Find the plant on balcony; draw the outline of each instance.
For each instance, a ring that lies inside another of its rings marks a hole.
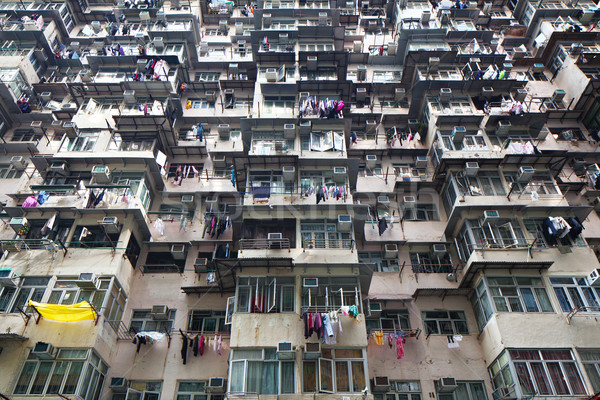
[[[23,226],[18,229],[17,234],[20,236],[26,236],[29,232],[31,228],[30,224],[25,226]]]

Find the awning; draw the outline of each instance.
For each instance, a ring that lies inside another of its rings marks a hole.
[[[96,320],[97,314],[94,308],[90,303],[85,301],[71,305],[61,305],[35,302],[33,301],[29,301],[29,306],[31,306],[44,318],[50,320],[66,322],[72,322],[88,320]]]
[[[380,300],[378,301],[391,300],[400,301],[413,300],[413,298],[411,294],[392,293],[384,293],[382,294],[370,294],[366,296],[366,299],[373,300]]]

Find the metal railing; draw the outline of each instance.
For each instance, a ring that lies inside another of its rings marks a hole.
[[[397,334],[399,335],[403,335],[406,337],[414,337],[418,339],[422,331],[420,328],[410,329],[387,329],[367,328],[367,334],[372,334],[375,332],[381,332],[385,335],[391,334],[393,336]]]
[[[117,340],[126,340],[130,341],[134,339],[135,333],[126,327],[124,323],[120,320],[112,320],[114,321],[104,320],[113,330],[117,336]]]
[[[468,245],[471,251],[476,250],[500,249],[504,250],[519,249],[524,249],[528,248],[534,244],[535,240],[530,240],[523,238],[513,238],[509,239],[501,238],[497,238],[493,239],[488,239],[482,240],[475,244],[470,244]]]
[[[283,238],[279,239],[239,239],[239,246],[240,250],[265,249],[290,249],[290,242],[289,238]]]
[[[410,264],[412,271],[416,273],[455,273],[459,266],[453,264]]]
[[[567,323],[570,324],[571,320],[576,314],[583,313],[600,313],[600,307],[598,306],[580,306],[572,309],[567,315]]]
[[[303,249],[345,249],[354,250],[354,239],[302,239],[302,245]]]

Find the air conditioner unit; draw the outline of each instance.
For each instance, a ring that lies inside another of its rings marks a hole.
[[[282,233],[268,233],[268,240],[282,240],[283,238],[283,237]]]
[[[78,287],[88,289],[95,289],[98,287],[98,283],[99,283],[98,279],[94,273],[81,273],[78,278],[78,280],[74,282]]]
[[[466,162],[464,171],[467,176],[472,177],[476,176],[478,174],[479,168],[479,164],[476,162]]]
[[[496,210],[485,210],[483,214],[483,224],[485,224],[493,221],[499,219],[499,212]]]
[[[540,140],[545,140],[550,132],[548,128],[543,126],[538,134],[537,139]]]
[[[360,102],[364,102],[366,99],[367,92],[366,88],[362,87],[358,87],[360,88],[356,88],[356,100]]]
[[[296,128],[295,124],[284,124],[284,138],[288,139],[292,139],[296,137]]]
[[[23,23],[23,27],[25,31],[33,31],[38,30],[35,21],[27,21]]]
[[[487,87],[482,87],[482,95],[484,98],[488,98],[488,99],[493,96],[494,92],[494,91],[493,87],[489,86],[485,86]]]
[[[600,286],[600,269],[594,269],[588,276],[588,284],[591,286]]]
[[[182,195],[181,198],[181,203],[193,203],[194,201],[194,195],[188,194],[186,195]]]
[[[112,182],[111,181],[111,176],[110,171],[108,166],[101,165],[97,165],[93,167],[91,172],[95,182],[100,184],[104,184]]]
[[[165,305],[153,305],[152,309],[150,314],[153,320],[167,320],[168,318],[169,310],[167,306]]]
[[[394,97],[397,102],[406,100],[406,89],[404,88],[395,88]]]
[[[267,68],[265,74],[265,75],[267,82],[276,82],[277,80],[277,69],[275,68]]]
[[[163,51],[165,46],[163,37],[154,37],[153,41],[152,42],[153,46],[157,51],[161,52]]]
[[[447,378],[442,378],[436,381],[436,388],[439,394],[440,393],[449,393],[454,392],[457,388],[457,384],[455,379],[453,378],[445,377]]]
[[[0,269],[0,287],[14,287],[17,285],[15,279],[16,281],[17,276],[15,272],[10,269]]]
[[[397,244],[385,244],[384,247],[384,258],[389,259],[397,258],[398,256],[398,248]]]
[[[126,104],[130,104],[131,105],[136,104],[137,100],[136,101],[135,90],[125,90],[123,93],[123,97]]]
[[[390,202],[389,196],[378,196],[377,199],[377,204],[386,205],[388,205]]]
[[[482,10],[485,15],[489,15],[490,14],[492,9],[493,3],[484,3]]]
[[[424,10],[421,15],[421,19],[420,20],[421,24],[428,24],[431,18],[431,11],[427,10]]]
[[[110,383],[109,387],[112,391],[114,393],[126,393],[128,388],[128,380],[123,377],[112,377]]]
[[[91,26],[94,32],[96,33],[100,33],[102,29],[102,23],[99,21],[92,21],[91,24]]]
[[[417,156],[415,160],[415,164],[417,168],[426,168],[428,164],[428,161],[427,156]]]
[[[370,169],[375,168],[377,161],[377,156],[375,155],[366,155],[365,157],[365,161],[366,167]]]
[[[215,91],[206,91],[205,93],[205,97],[208,102],[211,103],[215,103],[217,99],[217,95],[216,95]]]
[[[359,65],[357,68],[357,80],[362,81],[366,80],[367,70],[367,66],[365,65]]]
[[[69,169],[68,165],[66,161],[53,161],[50,165],[50,171],[54,172],[61,175],[65,176],[69,174]]]
[[[318,15],[318,22],[319,26],[326,26],[327,24],[327,13],[323,12],[320,12]]]
[[[305,343],[305,347],[303,355],[303,359],[308,360],[316,360],[321,357],[321,343],[316,342],[318,343]]]
[[[584,9],[583,12],[579,18],[580,23],[587,25],[587,24],[591,24],[594,19],[595,13],[595,11],[590,9]]]
[[[353,52],[358,53],[360,53],[362,49],[362,44],[363,42],[359,40],[357,40],[353,42]]]
[[[559,103],[563,102],[565,95],[566,94],[564,90],[560,89],[556,89],[552,97],[552,101],[558,103]]]
[[[388,56],[392,56],[396,55],[397,51],[397,44],[393,42],[388,42],[387,47],[388,51],[387,52]]]
[[[213,166],[216,168],[225,168],[226,166],[226,159],[225,155],[219,155],[213,154],[211,158],[212,158]]]
[[[219,134],[225,134],[229,135],[230,133],[230,128],[229,124],[219,124],[217,128]]]
[[[439,94],[439,98],[442,100],[448,100],[451,98],[452,94],[452,90],[449,88],[441,88]]]
[[[463,141],[467,131],[465,126],[455,126],[452,132],[452,138],[453,142],[461,142]]]
[[[303,287],[306,288],[316,288],[319,286],[318,283],[318,278],[305,278],[307,277],[303,278]]]
[[[306,134],[310,133],[312,126],[312,125],[311,121],[301,121],[299,125],[299,133],[302,134]]]
[[[389,391],[390,387],[390,382],[388,377],[380,376],[375,376],[372,381],[372,391],[375,392],[385,392]]]
[[[522,102],[525,101],[526,98],[528,93],[527,89],[523,88],[519,89],[517,89],[517,90],[514,97],[516,101]]]
[[[432,252],[433,254],[438,256],[447,254],[447,249],[445,244],[433,244],[432,247]]]
[[[403,196],[403,208],[406,209],[411,209],[415,207],[416,203],[416,197],[414,196]]]
[[[363,1],[362,0],[361,5],[362,10],[365,10],[369,8],[370,6],[370,5],[369,1]]]
[[[51,344],[41,341],[36,343],[34,347],[31,351],[31,354],[37,358],[43,360],[50,360],[55,358],[57,351]]]
[[[205,54],[208,53],[209,48],[208,44],[209,43],[205,41],[201,41],[199,47],[199,51],[201,54]]]
[[[368,301],[368,315],[371,317],[377,317],[381,315],[382,309],[382,304],[378,302]]]
[[[282,169],[282,173],[284,182],[294,182],[295,180],[296,175],[295,168],[294,166],[283,166]]]
[[[346,214],[342,215],[339,215],[338,217],[337,230],[340,232],[347,232],[351,231],[352,227],[352,220],[350,215],[344,215]]]
[[[208,266],[208,258],[196,258],[194,264],[194,268],[196,273],[204,272],[207,268]]]
[[[544,71],[544,64],[542,63],[534,63],[532,67],[532,72],[535,73],[543,73]]]
[[[175,260],[181,260],[185,259],[185,245],[183,244],[175,244],[171,246],[170,250],[171,254]]]
[[[366,133],[370,133],[374,132],[377,126],[377,124],[375,120],[366,120],[365,125],[365,129]]]
[[[209,380],[208,386],[207,387],[207,391],[211,393],[224,393],[225,391],[225,379],[220,377],[211,377]]]
[[[346,182],[346,178],[347,174],[346,169],[345,167],[334,167],[333,174],[333,178],[335,183],[342,184]]]
[[[227,24],[227,20],[220,20],[219,23],[218,28],[219,32],[226,34],[227,34],[228,30]]]
[[[117,217],[104,217],[102,220],[98,221],[98,224],[104,227],[105,231],[109,234],[117,234],[120,232],[120,228]]]
[[[502,120],[498,120],[498,123],[496,131],[496,135],[499,136],[506,136],[508,135],[511,128],[511,123],[510,121]]]
[[[317,69],[317,65],[318,61],[317,56],[307,56],[306,64],[309,71],[314,71]]]
[[[27,218],[23,217],[18,218],[14,217],[9,221],[9,225],[17,234],[21,230],[30,226],[29,222],[28,222]]]
[[[11,164],[16,170],[21,171],[25,170],[26,166],[26,162],[24,157],[22,156],[15,156],[11,157]]]
[[[212,207],[216,207],[218,204],[218,197],[216,194],[215,196],[209,197],[205,198],[206,208],[208,210]]]
[[[242,35],[243,33],[243,23],[241,22],[235,22],[235,34],[238,35]]]
[[[450,23],[451,14],[450,10],[440,9],[439,16],[441,26],[442,25],[446,25]]]
[[[291,342],[279,342],[277,348],[277,358],[280,360],[293,360],[295,357],[295,352],[293,346]]]
[[[77,127],[75,123],[70,121],[68,122],[64,122],[63,125],[62,125],[68,138],[73,139],[77,137]]]
[[[535,172],[535,168],[528,166],[523,166],[519,168],[517,177],[517,181],[521,183],[528,182],[530,182]]]
[[[40,97],[41,101],[46,102],[48,102],[52,100],[52,93],[50,92],[42,92],[40,95]]]

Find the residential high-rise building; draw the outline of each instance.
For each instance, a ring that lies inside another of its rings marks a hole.
[[[590,399],[600,391],[600,166],[600,7],[593,0],[429,0],[260,0],[245,3],[228,0],[1,0],[0,5],[0,383],[1,399],[142,400],[419,400]]]

